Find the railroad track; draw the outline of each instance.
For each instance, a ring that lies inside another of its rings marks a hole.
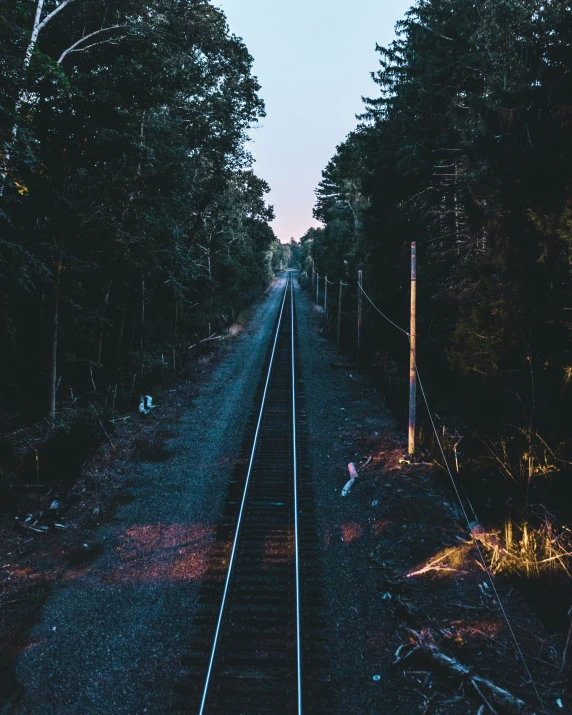
[[[217,530],[217,541],[200,592],[201,613],[196,620],[191,654],[185,659],[185,681],[178,686],[177,711],[200,714],[331,713],[328,670],[317,554],[318,542],[313,519],[313,504],[305,438],[306,429],[296,347],[295,305],[292,274],[289,274],[276,322],[275,331],[226,500],[224,511]]]

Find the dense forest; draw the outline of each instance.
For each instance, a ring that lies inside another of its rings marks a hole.
[[[104,404],[125,410],[131,395],[131,409],[162,373],[175,371],[187,360],[191,346],[210,336],[221,334],[281,266],[284,252],[269,225],[274,213],[264,200],[269,186],[253,172],[246,131],[265,114],[256,78],[251,74],[252,59],[242,41],[230,33],[223,13],[205,0],[13,0],[0,8],[0,403],[6,429],[29,419],[62,417],[64,408]]]
[[[342,143],[325,169],[317,192],[315,215],[324,228],[312,229],[302,238],[302,259],[308,273],[313,262],[319,275],[351,282],[344,303],[349,348],[355,348],[355,318],[357,269],[363,269],[364,288],[378,307],[406,330],[409,324],[409,243],[418,242],[418,364],[452,466],[458,458],[459,475],[484,517],[517,504],[526,510],[568,509],[572,440],[569,432],[572,403],[572,173],[572,5],[558,0],[418,0],[397,27],[397,39],[388,47],[378,47],[380,68],[371,75],[375,84],[355,130]],[[367,362],[382,376],[393,402],[407,409],[408,341],[364,300]],[[421,435],[426,447],[431,443],[431,429],[426,420]]]

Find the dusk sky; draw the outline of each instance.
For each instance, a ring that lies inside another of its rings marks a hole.
[[[345,0],[297,0],[265,2],[261,0],[213,0],[226,13],[231,31],[242,38],[254,59],[254,72],[262,86],[261,95],[266,104],[267,116],[253,133],[250,149],[256,160],[255,172],[270,184],[272,190],[268,200],[275,207],[276,217],[272,227],[282,241],[301,237],[310,226],[319,225],[312,217],[314,190],[321,179],[321,172],[339,144],[356,125],[355,114],[362,112],[361,96],[377,96],[377,87],[368,74],[379,67],[375,44],[388,45],[394,37],[394,26],[414,0],[355,0],[349,3]]]

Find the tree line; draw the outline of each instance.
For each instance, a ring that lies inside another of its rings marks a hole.
[[[0,398],[4,415],[54,416],[62,401],[69,403],[86,394],[112,394],[119,407],[133,391],[137,395],[158,372],[177,369],[194,343],[222,330],[270,279],[282,251],[269,224],[274,212],[264,199],[269,186],[253,172],[246,131],[265,115],[250,56],[242,41],[230,32],[224,14],[206,0],[13,0],[0,8]]]
[[[380,67],[372,76],[378,91],[366,100],[357,128],[341,143],[325,169],[316,194],[315,216],[323,225],[302,237],[302,261],[334,280],[364,271],[364,288],[378,305],[405,329],[408,325],[410,241],[418,241],[418,357],[443,432],[463,435],[461,463],[488,490],[500,471],[526,503],[534,502],[533,484],[547,484],[546,477],[566,474],[572,450],[569,426],[572,388],[572,286],[570,266],[572,254],[572,7],[567,2],[530,0],[418,0],[397,26],[397,38],[389,47],[377,47]],[[406,386],[407,344],[394,328],[369,311],[372,361],[383,356],[399,365]]]

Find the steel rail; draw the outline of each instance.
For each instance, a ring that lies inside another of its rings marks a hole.
[[[299,543],[298,530],[298,494],[297,487],[298,483],[297,462],[297,435],[296,412],[296,389],[294,311],[294,300],[293,281],[291,277],[290,282],[291,310],[291,357],[292,379],[292,433],[293,467],[294,507],[294,537],[295,571],[296,613],[296,646],[297,668],[297,703],[298,715],[302,715],[302,665],[301,642],[301,612],[300,579]]]
[[[229,586],[235,559],[236,552],[241,526],[243,514],[248,492],[248,488],[254,463],[259,434],[265,407],[266,399],[274,362],[275,353],[281,326],[285,303],[292,277],[288,276],[287,282],[282,301],[267,374],[253,443],[237,523],[230,557],[213,642],[198,715],[204,715],[212,672],[223,620]]]

